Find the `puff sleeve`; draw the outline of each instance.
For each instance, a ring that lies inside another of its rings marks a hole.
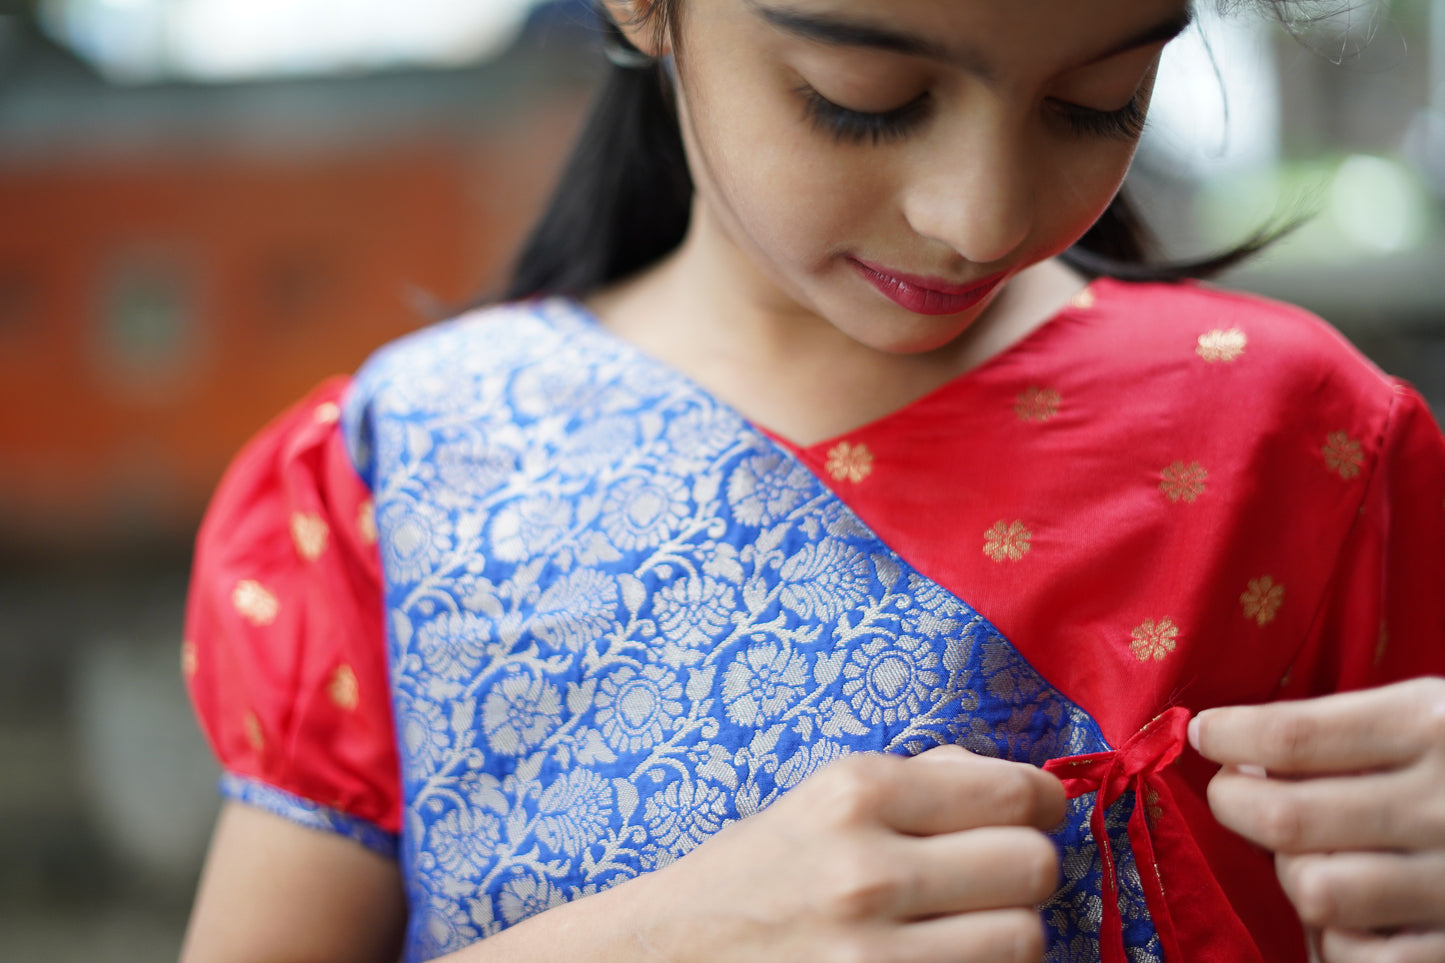
[[[340,377],[326,383],[268,426],[240,452],[221,482],[198,534],[187,610],[183,665],[191,697],[203,728],[224,769],[222,794],[306,825],[344,835],[385,854],[394,855],[400,819],[400,787],[386,663],[381,575],[371,495],[352,467],[337,420],[349,380]]]
[[[1284,694],[1292,696],[1362,688],[1425,675],[1445,675],[1445,438],[1422,397],[1410,386],[1395,382],[1389,414],[1367,484],[1355,523],[1341,548],[1331,589],[1318,618],[1318,650],[1302,661],[1310,678],[1293,680]]]

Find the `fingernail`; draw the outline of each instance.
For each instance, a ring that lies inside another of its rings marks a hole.
[[[1200,751],[1200,738],[1199,734],[1200,726],[1200,720],[1197,715],[1189,721],[1187,732],[1187,737],[1190,744],[1196,751]]]
[[[1267,778],[1268,775],[1265,767],[1251,764],[1242,764],[1235,767],[1240,774],[1257,778]]]

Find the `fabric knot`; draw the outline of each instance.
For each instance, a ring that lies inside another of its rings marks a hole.
[[[1128,834],[1148,907],[1167,960],[1182,960],[1178,939],[1168,910],[1156,861],[1148,816],[1149,799],[1157,799],[1164,813],[1178,813],[1167,785],[1159,775],[1179,757],[1186,742],[1190,712],[1178,706],[1158,715],[1116,750],[1051,760],[1042,768],[1060,778],[1070,799],[1095,792],[1089,826],[1101,858],[1103,907],[1100,928],[1100,963],[1128,963],[1119,904],[1118,871],[1105,820],[1106,810],[1132,788],[1136,800],[1128,823]]]

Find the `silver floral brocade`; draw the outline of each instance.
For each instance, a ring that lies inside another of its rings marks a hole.
[[[1108,748],[1092,720],[1044,681],[981,615],[906,564],[788,452],[691,382],[613,338],[571,301],[492,309],[426,330],[385,349],[363,369],[347,402],[344,422],[354,461],[375,495],[386,586],[386,614],[405,807],[399,851],[412,911],[405,959],[417,962],[450,952],[558,903],[585,895],[674,861],[730,822],[759,811],[829,761],[858,750],[914,754],[945,743],[1031,763]],[[1082,800],[1057,838],[1069,872],[1064,890],[1044,908],[1055,960],[1097,959],[1098,862]],[[1126,883],[1126,937],[1141,961],[1158,947],[1137,885]]]

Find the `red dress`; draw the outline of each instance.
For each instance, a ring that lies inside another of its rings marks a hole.
[[[818,445],[800,447],[774,437],[908,564],[982,613],[1050,684],[1092,717],[1111,747],[1135,746],[1162,712],[1319,695],[1445,671],[1445,439],[1417,392],[1383,375],[1315,317],[1273,302],[1193,285],[1149,285],[1100,280],[1036,332],[981,366],[893,414]],[[184,659],[198,712],[228,772],[315,804],[313,816],[288,815],[386,849],[403,822],[391,696],[401,667],[387,664],[382,572],[371,491],[357,474],[337,421],[351,382],[332,381],[263,432],[234,463],[200,532]],[[1304,959],[1299,931],[1265,855],[1217,825],[1203,800],[1212,765],[1176,744],[1161,747],[1141,789],[1157,863],[1149,907],[1191,959]]]

